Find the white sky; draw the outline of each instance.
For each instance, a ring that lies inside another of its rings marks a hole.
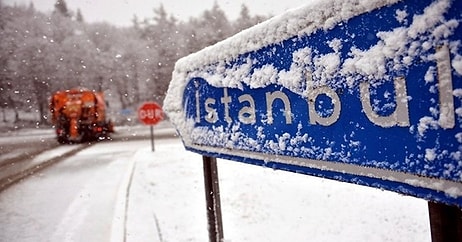
[[[306,0],[275,0],[271,1],[259,0],[65,0],[69,10],[76,12],[79,8],[86,22],[95,22],[106,21],[113,24],[126,26],[130,25],[134,15],[136,14],[139,20],[154,16],[153,9],[159,7],[162,3],[168,14],[172,14],[178,19],[187,21],[190,17],[199,16],[204,10],[211,9],[215,1],[216,1],[229,19],[234,20],[239,14],[241,5],[244,3],[249,9],[251,15],[261,14],[262,15],[277,15],[289,9],[301,6],[307,2]],[[28,6],[30,2],[33,2],[36,9],[46,12],[53,10],[56,0],[3,0],[3,4],[12,5],[16,3]]]

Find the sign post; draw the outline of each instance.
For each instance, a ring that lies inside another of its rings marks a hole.
[[[154,102],[146,102],[141,105],[138,110],[138,117],[141,122],[146,125],[150,126],[151,145],[153,153],[155,151],[154,140],[154,135],[153,126],[162,120],[163,120],[163,113],[162,109],[160,105]]]
[[[264,22],[223,41],[177,61],[170,86],[164,104],[164,109],[177,129],[187,150],[210,156],[383,189],[428,200],[435,203],[462,208],[462,44],[462,2],[453,0],[326,0],[311,3]]]
[[[221,211],[221,207],[219,187],[218,171],[217,166],[216,158],[207,156],[203,156],[204,182],[205,186],[206,206],[207,216],[208,220],[209,236],[209,242],[222,242],[224,237],[223,233],[223,229]]]
[[[451,206],[444,204],[440,203],[428,202],[430,223],[432,238],[432,242],[441,242],[462,241],[462,212],[459,208],[455,206]]]
[[[150,130],[151,144],[151,148],[153,149],[151,149],[154,153],[155,149],[154,140],[154,132],[153,125],[150,125]]]

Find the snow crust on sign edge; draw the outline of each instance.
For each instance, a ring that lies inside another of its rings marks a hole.
[[[195,125],[192,123],[188,125],[182,105],[182,100],[181,96],[187,83],[188,72],[219,61],[229,62],[238,57],[239,55],[260,49],[273,43],[277,43],[291,37],[306,35],[314,32],[319,29],[328,30],[334,27],[341,22],[349,19],[363,13],[388,5],[393,4],[401,0],[314,0],[306,5],[286,11],[286,12],[240,32],[233,36],[180,59],[176,62],[171,81],[164,102],[163,109],[179,131],[191,128]],[[180,134],[184,142],[188,143],[187,138]]]

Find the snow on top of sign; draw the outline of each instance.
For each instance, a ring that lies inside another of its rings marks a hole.
[[[416,58],[426,61],[433,60],[434,56],[422,56],[422,52],[427,51],[453,32],[458,25],[458,20],[445,20],[443,16],[450,6],[450,0],[442,0],[434,3],[426,9],[422,15],[414,16],[411,20],[405,10],[396,11],[396,19],[401,22],[412,21],[409,27],[400,27],[389,31],[376,33],[379,40],[376,44],[365,50],[353,46],[349,51],[349,58],[341,60],[340,51],[342,47],[342,39],[331,39],[328,44],[332,49],[331,53],[316,55],[310,46],[297,50],[293,54],[293,61],[289,70],[279,70],[271,64],[267,64],[259,68],[251,68],[256,61],[248,58],[238,65],[229,65],[241,55],[281,41],[290,37],[308,35],[319,29],[327,30],[348,19],[365,12],[396,2],[395,0],[372,1],[368,0],[349,0],[345,1],[331,0],[329,1],[315,1],[305,6],[288,12],[241,32],[234,36],[181,59],[176,63],[169,92],[180,94],[190,77],[201,77],[205,79],[212,85],[219,87],[241,88],[244,83],[252,88],[261,88],[273,84],[279,84],[300,95],[306,94],[305,76],[307,71],[310,72],[313,86],[331,84],[340,78],[344,83],[336,83],[351,88],[361,81],[368,80],[374,81],[387,79],[391,70],[398,71],[412,64]],[[451,52],[456,54],[452,65],[458,74],[462,75],[462,58],[458,53],[459,43],[450,43]],[[168,96],[166,109],[179,110],[182,104],[174,105],[178,99],[173,95],[171,100]],[[391,61],[393,65],[385,65]]]
[[[399,0],[381,0],[377,1],[365,0],[317,0],[299,8],[287,11],[287,12],[241,32],[232,37],[178,60],[175,66],[168,92],[173,94],[167,95],[164,105],[164,110],[178,112],[182,110],[182,100],[178,98],[178,94],[182,94],[188,78],[193,75],[198,68],[202,68],[202,75],[207,75],[207,65],[214,64],[215,70],[221,70],[220,75],[205,76],[208,81],[219,86],[239,87],[241,80],[249,80],[248,76],[252,63],[248,62],[236,67],[229,69],[224,66],[242,54],[257,50],[270,44],[279,42],[290,37],[307,35],[319,29],[329,30],[341,22],[368,11],[397,2]],[[270,65],[260,71],[256,70],[249,84],[251,87],[258,88],[276,81],[271,73],[275,72]],[[295,59],[299,55],[298,60],[305,62],[310,61],[307,57],[306,49],[293,54]],[[290,78],[286,75],[287,78],[280,78],[280,81],[287,80],[299,80],[301,76],[294,76]],[[295,82],[287,82],[283,85],[295,86]],[[332,42],[332,46],[341,45],[340,41]],[[279,73],[283,77],[286,73]],[[291,76],[299,73],[290,73]]]
[[[204,66],[210,64],[223,61],[231,61],[241,54],[257,50],[264,46],[279,42],[291,37],[298,35],[308,35],[319,29],[328,30],[334,27],[339,23],[343,21],[351,18],[361,13],[367,12],[380,7],[397,2],[399,0],[381,0],[377,1],[365,0],[314,0],[302,7],[290,10],[281,15],[277,16],[251,28],[245,30],[232,37],[204,49],[178,61],[175,68],[180,71],[190,71]]]

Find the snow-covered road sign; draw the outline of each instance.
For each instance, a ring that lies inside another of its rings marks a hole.
[[[187,149],[207,155],[380,188],[439,202],[462,206],[462,11],[462,1],[403,0],[324,0],[314,2],[276,17],[242,32],[215,45],[183,58],[177,62],[167,96],[164,102],[164,109],[178,130]]]

